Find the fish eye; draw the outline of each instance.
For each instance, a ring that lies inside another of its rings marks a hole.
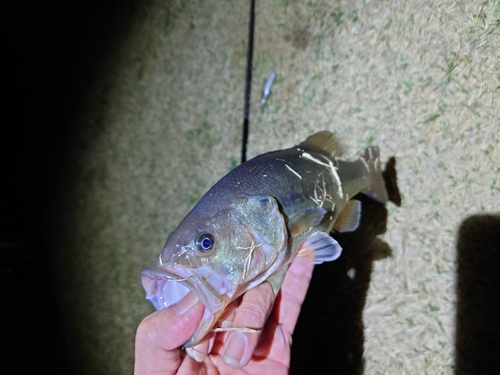
[[[197,240],[197,246],[199,251],[203,253],[207,253],[207,252],[211,251],[214,245],[214,239],[212,235],[208,233],[203,233],[201,234],[200,234]]]

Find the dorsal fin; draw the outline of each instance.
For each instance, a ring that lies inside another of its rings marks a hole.
[[[298,146],[303,147],[307,149],[311,148],[322,152],[327,154],[328,156],[335,157],[341,156],[343,152],[343,149],[338,140],[331,132],[327,131],[320,131],[306,138],[306,140],[300,143]]]

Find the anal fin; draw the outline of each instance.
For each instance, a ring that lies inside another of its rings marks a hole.
[[[315,264],[320,264],[324,262],[333,261],[339,258],[342,252],[342,248],[338,243],[338,242],[325,232],[318,231],[307,237],[300,247],[295,259],[302,261],[311,261]]]
[[[333,229],[338,232],[349,232],[354,231],[358,228],[361,216],[361,202],[356,200],[349,200],[341,213],[334,224]]]

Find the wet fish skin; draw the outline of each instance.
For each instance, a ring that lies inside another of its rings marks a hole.
[[[374,147],[368,149],[360,160],[352,162],[338,160],[335,156],[339,153],[336,139],[330,132],[319,132],[293,148],[267,153],[256,157],[239,166],[225,176],[210,189],[168,237],[157,266],[143,271],[143,284],[149,298],[157,309],[165,308],[176,302],[190,290],[196,293],[206,307],[200,326],[184,347],[189,349],[201,340],[215,324],[227,305],[246,291],[267,280],[271,282],[276,292],[280,285],[287,265],[307,249],[314,251],[314,263],[333,260],[339,257],[342,249],[329,234],[332,229],[343,231],[354,230],[359,222],[360,202],[349,199],[359,192],[364,192],[378,200],[385,202],[387,198],[381,175],[378,148]],[[196,358],[195,353],[187,352]]]

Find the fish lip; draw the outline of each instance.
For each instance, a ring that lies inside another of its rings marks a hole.
[[[154,298],[160,290],[158,289],[165,286],[165,282],[170,282],[174,281],[179,283],[193,292],[211,312],[219,311],[223,306],[225,298],[202,277],[197,276],[191,269],[187,268],[174,266],[168,268],[164,265],[160,266],[150,267],[143,270],[142,275],[142,284],[147,294],[146,298],[152,301],[157,309],[161,309],[169,307],[178,301],[173,301],[167,305],[159,306],[158,303],[153,302]]]
[[[221,295],[204,277],[196,275],[192,269],[182,267],[161,265],[144,269],[141,276],[143,286],[146,292],[146,299],[150,300],[157,310],[167,308],[176,303],[186,295],[188,291],[182,291],[178,298],[165,304],[163,289],[170,282],[177,282],[195,294],[205,306],[205,311],[201,323],[193,335],[182,347],[184,349],[196,345],[210,330],[222,313],[229,302],[230,297],[227,295]]]

